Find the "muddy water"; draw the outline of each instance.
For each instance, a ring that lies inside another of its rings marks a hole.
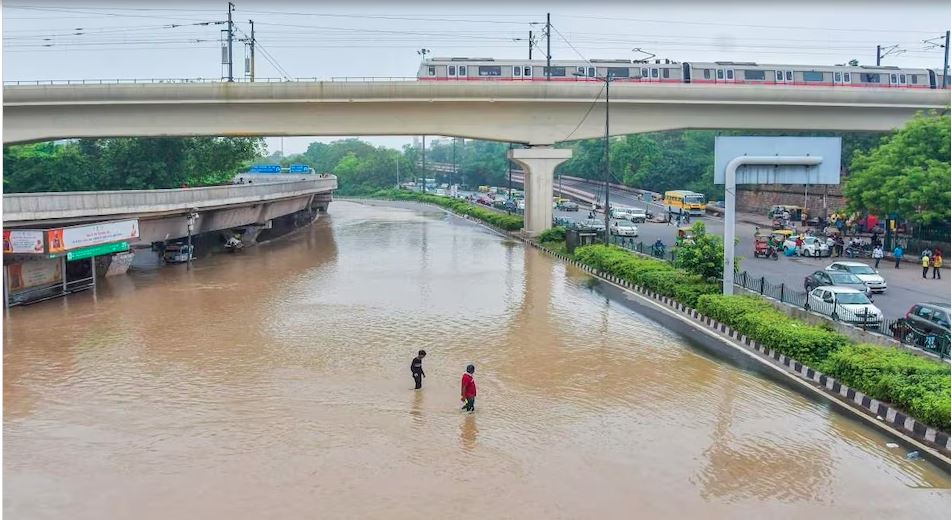
[[[794,518],[815,515],[838,518],[939,518],[951,511],[951,478],[927,462],[904,460],[905,449],[886,449],[888,438],[812,400],[695,349],[687,340],[602,294],[586,275],[475,225],[436,212],[335,202],[328,217],[293,237],[241,253],[201,259],[190,273],[179,266],[107,280],[97,292],[13,310],[4,325],[4,511],[11,518],[574,518]],[[458,380],[467,362],[476,363],[479,395],[474,415],[459,413]],[[425,388],[413,392],[408,364],[418,348],[427,348]]]

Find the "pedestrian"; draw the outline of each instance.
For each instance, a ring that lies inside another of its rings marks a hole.
[[[796,253],[798,256],[802,256],[802,248],[804,243],[803,239],[801,235],[797,235],[795,243],[796,249]]]
[[[939,251],[932,258],[931,262],[932,268],[932,279],[941,279],[940,269],[943,263],[943,258]]]
[[[471,412],[474,411],[474,404],[477,393],[476,384],[473,376],[475,369],[473,363],[466,366],[466,373],[463,374],[461,381],[461,399],[464,403],[462,410]]]
[[[900,245],[896,245],[895,249],[894,249],[893,253],[895,260],[895,269],[899,269],[902,258],[904,254],[904,250]]]
[[[666,214],[666,225],[669,226],[672,224],[672,220],[670,211],[668,209],[668,211]]]
[[[415,389],[418,390],[422,388],[422,379],[426,377],[422,365],[423,358],[425,358],[427,354],[425,350],[419,350],[417,356],[411,361],[411,371],[415,384]]]
[[[829,235],[826,239],[826,243],[829,253],[830,258],[833,254],[835,250],[835,241],[833,237]]]
[[[922,277],[926,279],[928,271],[930,266],[930,257],[928,256],[923,255],[921,259],[921,263],[923,270]]]
[[[880,262],[884,255],[883,249],[880,245],[876,245],[872,253],[872,256],[875,261],[875,265],[874,266],[877,270]]]

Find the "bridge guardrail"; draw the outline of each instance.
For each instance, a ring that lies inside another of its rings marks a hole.
[[[151,190],[126,190],[91,192],[58,192],[34,194],[8,194],[3,196],[3,217],[5,222],[25,221],[168,211],[196,208],[213,207],[257,201],[272,200],[310,193],[333,190],[337,188],[336,176],[316,176],[313,180],[297,181],[282,183],[245,184],[190,188]]]

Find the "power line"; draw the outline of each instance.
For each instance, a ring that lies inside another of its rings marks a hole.
[[[606,86],[607,86],[607,82],[604,82],[598,94],[589,106],[585,114],[576,126],[562,141],[566,141],[570,139],[574,134],[586,120],[591,112],[593,108],[599,100],[601,95],[604,91]]]

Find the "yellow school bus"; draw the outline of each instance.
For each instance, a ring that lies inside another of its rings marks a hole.
[[[705,202],[705,198],[703,194],[684,190],[665,191],[664,199],[664,203],[668,211],[675,213],[683,212],[688,213],[693,216],[701,216],[704,214]]]

